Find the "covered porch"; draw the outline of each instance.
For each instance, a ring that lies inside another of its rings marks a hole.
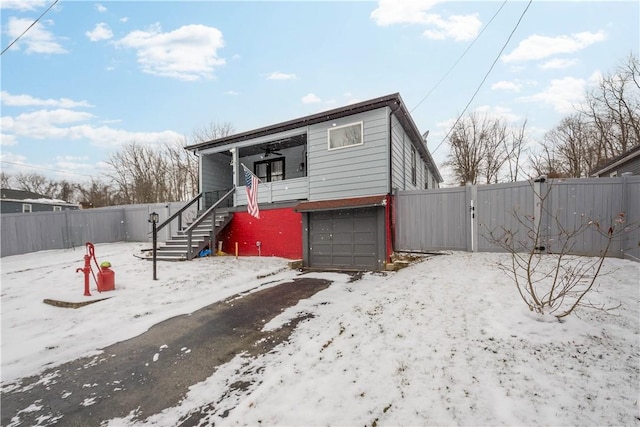
[[[204,198],[204,209],[210,207],[231,188],[236,187],[232,203],[233,207],[247,205],[247,197],[245,186],[244,166],[261,179],[258,189],[258,203],[270,203],[303,200],[307,200],[309,195],[307,155],[307,136],[306,129],[291,131],[252,140],[235,142],[224,146],[216,147],[200,153],[200,175],[201,188]]]

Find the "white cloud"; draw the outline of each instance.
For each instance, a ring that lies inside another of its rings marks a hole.
[[[267,80],[288,80],[297,79],[297,78],[296,74],[292,73],[286,74],[288,73],[274,72],[267,76]]]
[[[502,60],[504,63],[544,59],[553,55],[562,54],[573,53],[583,49],[597,42],[605,40],[607,36],[603,30],[594,33],[590,32],[583,32],[553,37],[545,36],[534,34],[523,40],[519,44],[511,53],[502,56]]]
[[[119,21],[124,23],[128,22],[129,18],[127,17],[123,17],[119,19]]]
[[[422,24],[426,22],[429,14],[425,13],[440,1],[434,0],[406,0],[402,1],[392,0],[380,0],[377,7],[370,15],[377,25],[384,26],[407,23],[412,24]]]
[[[491,86],[491,89],[496,90],[503,90],[515,92],[519,92],[522,88],[522,84],[516,81],[498,81]]]
[[[386,26],[397,24],[416,24],[428,26],[423,35],[428,38],[439,40],[450,38],[459,41],[471,40],[477,35],[481,27],[481,23],[476,14],[462,15],[452,15],[447,17],[427,12],[440,1],[424,0],[406,0],[402,1],[392,0],[380,0],[377,7],[370,16],[378,26]]]
[[[473,39],[478,33],[482,24],[476,15],[454,15],[446,19],[442,18],[438,15],[429,15],[430,24],[434,25],[437,29],[428,29],[424,31],[423,35],[430,39],[443,40],[449,38],[459,41],[465,41]]]
[[[18,107],[39,106],[58,107],[65,108],[94,107],[86,101],[75,101],[67,98],[51,99],[42,99],[36,98],[30,95],[23,94],[19,95],[13,95],[3,90],[0,94],[0,99],[3,105]]]
[[[508,123],[516,122],[522,120],[521,116],[515,113],[511,109],[507,107],[497,106],[484,105],[478,107],[473,110],[484,115],[490,118],[502,119]]]
[[[16,143],[19,138],[39,139],[88,140],[92,145],[104,147],[113,147],[134,141],[142,143],[156,143],[160,141],[173,141],[184,136],[172,131],[150,132],[133,132],[102,125],[82,124],[96,117],[89,113],[63,109],[55,110],[42,110],[21,114],[15,117],[2,117],[3,144],[6,137],[9,143]]]
[[[322,101],[319,97],[312,93],[308,93],[310,94],[305,95],[301,100],[303,104],[305,104],[318,103]]]
[[[100,3],[96,3],[95,6],[96,10],[100,13],[103,13],[107,11],[107,8],[101,4]]]
[[[113,33],[108,24],[104,23],[97,23],[93,30],[85,32],[85,35],[93,42],[110,39],[113,37]]]
[[[556,58],[558,59],[553,59],[543,63],[539,65],[539,68],[544,69],[564,69],[576,64],[578,61],[575,59],[568,59]]]
[[[0,9],[12,9],[24,11],[33,11],[38,10],[47,5],[48,1],[46,0],[2,0],[0,3]]]
[[[34,53],[55,54],[68,53],[56,40],[54,35],[44,27],[46,22],[38,22],[25,33],[23,32],[33,24],[33,20],[24,18],[10,17],[8,22],[6,31],[10,38],[15,39],[20,37],[19,41],[12,46],[11,50],[19,50],[22,45],[26,46],[25,53]]]
[[[2,133],[0,133],[0,146],[10,146],[15,145],[17,144],[17,140],[14,135],[9,135]]]
[[[229,90],[225,92],[225,94],[233,96],[235,96],[239,95],[239,93],[233,90]]]
[[[145,73],[188,81],[193,81],[205,78],[212,78],[215,67],[225,65],[225,60],[217,56],[217,50],[224,47],[223,35],[218,29],[202,25],[188,25],[169,32],[162,32],[160,26],[157,24],[148,29],[133,31],[117,42],[118,46],[136,49],[138,62]]]
[[[567,77],[560,79],[553,79],[548,87],[543,91],[533,95],[519,98],[527,102],[541,102],[552,106],[558,112],[564,114],[573,112],[576,105],[584,99],[584,93],[586,85],[586,81],[582,79],[571,77]]]

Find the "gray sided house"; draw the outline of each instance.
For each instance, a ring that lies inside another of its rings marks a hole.
[[[272,255],[302,259],[305,267],[315,268],[383,270],[394,248],[393,193],[399,191],[438,188],[443,179],[400,95],[397,93],[206,142],[188,146],[200,159],[200,189],[205,209],[233,188],[232,221],[215,238],[230,253],[236,246],[241,255]],[[261,217],[257,219],[247,214],[247,196],[243,166],[259,177],[258,200]]]
[[[0,213],[24,213],[35,212],[60,211],[70,209],[74,210],[79,208],[79,205],[67,202],[62,200],[52,199],[40,194],[28,191],[9,189],[3,189],[0,189]]]
[[[599,166],[596,170],[591,173],[591,177],[611,177],[622,176],[623,174],[634,175],[640,175],[640,143],[624,153],[610,160],[606,163]]]

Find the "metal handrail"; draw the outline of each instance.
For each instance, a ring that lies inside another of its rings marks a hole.
[[[201,192],[179,210],[172,215],[156,227],[157,232],[173,221],[178,216],[178,230],[182,230],[182,213],[201,198],[203,196],[203,192]],[[198,208],[199,211],[199,205]]]
[[[192,236],[193,230],[201,224],[207,217],[212,216],[212,220],[211,227],[208,231],[209,231],[209,243],[213,237],[213,233],[215,229],[215,211],[218,206],[227,199],[235,192],[236,188],[234,187],[230,190],[215,203],[209,208],[201,215],[190,225],[182,233],[187,235],[187,259],[190,260],[194,257],[192,246]]]

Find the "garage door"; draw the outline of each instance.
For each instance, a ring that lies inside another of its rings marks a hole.
[[[360,270],[377,270],[379,257],[378,250],[378,223],[375,207],[369,208],[347,209],[314,212],[310,212],[309,225],[309,263],[312,268],[328,268]]]

